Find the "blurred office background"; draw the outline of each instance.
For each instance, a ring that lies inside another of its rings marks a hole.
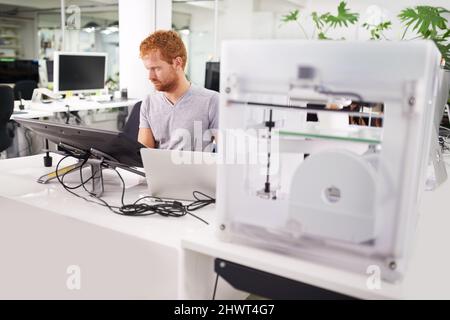
[[[187,76],[194,84],[218,90],[218,77],[221,43],[226,39],[302,39],[313,36],[314,23],[310,17],[312,12],[336,12],[340,0],[120,0],[0,0],[0,62],[49,60],[49,82],[44,84],[51,89],[51,63],[54,51],[87,52],[100,52],[108,54],[106,84],[110,93],[126,88],[129,97],[141,99],[153,90],[139,56],[139,42],[156,29],[173,29],[179,32],[188,50]],[[393,40],[402,38],[404,29],[397,16],[403,8],[419,5],[449,7],[448,0],[401,0],[397,1],[383,0],[347,0],[347,6],[351,11],[359,14],[358,22],[347,27],[329,30],[328,36],[335,39],[360,40],[370,40],[371,34],[363,25],[375,15],[377,19],[393,21],[391,27],[383,33],[389,39]],[[120,130],[130,110],[117,109],[90,111],[82,114],[87,125],[100,128]],[[295,10],[299,11],[302,27],[295,23],[282,23],[283,17]],[[0,82],[8,82],[0,73]],[[44,86],[40,80],[38,86]]]

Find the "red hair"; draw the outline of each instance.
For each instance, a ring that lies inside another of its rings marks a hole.
[[[183,60],[182,66],[184,70],[186,64],[187,58],[187,54],[186,49],[182,40],[178,34],[174,31],[170,30],[158,30],[153,33],[142,41],[140,45],[140,57],[142,58],[154,51],[158,50],[161,55],[163,60],[171,65],[175,58],[179,57]]]

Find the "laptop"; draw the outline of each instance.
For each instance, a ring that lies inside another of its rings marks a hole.
[[[215,199],[216,179],[216,154],[207,152],[189,151],[142,148],[141,153],[143,163],[150,194],[152,196],[163,198],[183,200],[194,200],[193,191],[199,191]]]

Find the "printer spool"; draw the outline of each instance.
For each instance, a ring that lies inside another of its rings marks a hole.
[[[376,187],[376,173],[374,167],[363,157],[346,150],[337,150],[318,153],[310,156],[297,168],[292,179],[289,200],[289,218],[302,224],[302,234],[310,237],[337,240],[354,243],[360,243],[374,239],[374,202]]]

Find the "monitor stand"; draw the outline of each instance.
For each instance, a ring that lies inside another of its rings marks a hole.
[[[76,163],[62,168],[58,170],[44,175],[40,177],[37,181],[38,183],[45,184],[54,179],[58,176],[61,177],[68,174],[78,173],[78,170],[85,165],[89,165],[91,169],[91,190],[88,192],[97,197],[100,197],[104,191],[102,171],[102,164],[101,160],[90,158],[85,162],[84,160],[80,160]]]
[[[103,177],[102,170],[108,168],[113,169],[120,168],[139,175],[145,177],[145,173],[139,171],[135,169],[122,164],[112,157],[100,151],[93,149],[90,150],[89,154],[89,158],[85,161],[86,152],[73,147],[62,144],[59,144],[59,149],[63,151],[55,152],[67,156],[67,155],[77,157],[74,155],[79,155],[78,162],[74,164],[67,166],[44,175],[38,178],[37,183],[45,184],[54,179],[67,174],[77,173],[84,165],[89,165],[91,170],[91,190],[87,192],[96,197],[100,197],[104,191]]]

